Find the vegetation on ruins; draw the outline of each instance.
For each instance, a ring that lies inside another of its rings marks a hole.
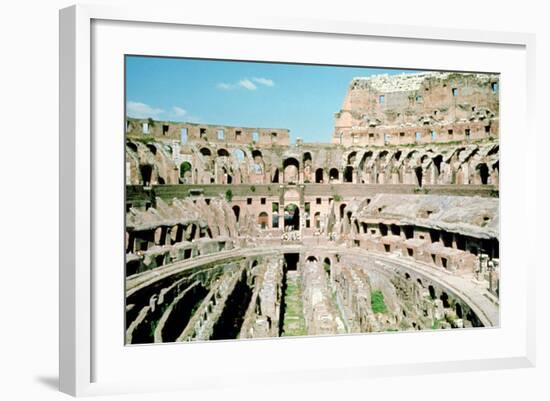
[[[127,118],[126,157],[126,340],[130,344],[376,332],[493,327],[499,323],[499,202],[498,85],[498,77],[486,78],[481,91],[474,76],[467,82],[443,86],[438,80],[399,75],[357,79],[349,90],[343,109],[337,112],[332,143],[290,142],[289,129],[251,128]]]
[[[372,309],[374,313],[386,313],[387,311],[387,307],[384,300],[384,296],[382,292],[379,290],[373,290],[371,296],[371,303]]]
[[[231,202],[233,198],[233,193],[231,189],[227,189],[229,190],[226,190],[225,195],[226,200],[228,203],[232,203]]]

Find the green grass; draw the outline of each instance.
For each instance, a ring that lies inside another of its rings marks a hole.
[[[233,193],[231,189],[228,189],[225,193],[225,197],[228,203],[231,203],[233,198]]]
[[[294,280],[288,280],[285,292],[285,308],[283,332],[283,336],[300,336],[307,335],[304,316],[303,315],[303,309],[301,293],[301,287],[299,277]]]
[[[441,320],[436,319],[435,318],[431,328],[435,330],[440,328],[441,322]]]
[[[387,307],[384,301],[384,297],[382,292],[379,290],[374,290],[371,294],[371,306],[374,313],[386,313],[387,311]]]

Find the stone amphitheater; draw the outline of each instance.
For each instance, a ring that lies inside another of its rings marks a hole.
[[[126,135],[126,344],[132,344],[376,332],[494,327],[499,325],[499,87],[498,74],[432,73],[389,75],[353,79],[335,116],[332,143],[306,143],[298,139],[291,145],[289,131],[282,128],[236,127],[127,118]]]

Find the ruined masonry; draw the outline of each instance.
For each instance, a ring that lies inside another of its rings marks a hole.
[[[290,142],[287,128],[234,127],[127,118],[126,132],[126,340],[128,344],[370,332],[499,326],[499,85],[498,74],[432,73],[385,75],[353,79],[336,116],[331,144]]]

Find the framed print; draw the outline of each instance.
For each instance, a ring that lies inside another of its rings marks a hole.
[[[60,11],[61,236],[60,287],[60,381],[62,391],[75,395],[235,386],[243,376],[258,382],[374,377],[378,375],[527,367],[534,364],[533,294],[531,246],[525,233],[532,229],[535,156],[511,151],[534,138],[530,123],[533,82],[533,39],[530,35],[269,18],[233,20],[148,10],[77,6]]]

